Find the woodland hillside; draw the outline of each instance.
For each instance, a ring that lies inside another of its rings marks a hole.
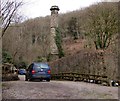
[[[62,46],[64,53],[64,58],[70,56],[68,55],[73,55],[77,53],[82,50],[83,52],[88,51],[92,51],[93,53],[99,50],[105,51],[105,52],[114,54],[117,60],[118,50],[118,5],[117,3],[109,2],[102,2],[104,3],[99,3],[86,8],[81,9],[63,14],[59,14],[59,32],[61,36],[62,42]],[[49,50],[50,36],[50,16],[45,16],[47,17],[39,17],[32,19],[27,20],[21,23],[16,23],[11,25],[7,30],[4,36],[3,37],[3,57],[4,55],[3,60],[6,60],[6,57],[8,62],[11,62],[17,65],[17,64],[21,63],[28,64],[34,61],[48,61]]]

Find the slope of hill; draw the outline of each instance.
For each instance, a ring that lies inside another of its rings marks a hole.
[[[66,55],[72,55],[80,51],[80,50],[84,50],[85,48],[84,49],[85,44],[85,40],[83,39],[74,40],[72,39],[64,39],[63,42],[63,48]]]
[[[3,49],[9,51],[7,52],[11,53],[13,60],[13,62],[24,61],[28,63],[28,64],[32,62],[38,58],[38,57],[42,57],[47,58],[49,52],[50,34],[50,16],[45,16],[47,17],[39,17],[34,19],[30,19],[26,21],[21,24],[17,24],[9,28],[3,38]],[[101,11],[104,10],[108,13],[111,9],[110,14],[113,14],[117,12],[116,10],[117,6],[116,4],[112,3],[107,3],[107,6],[106,5],[106,3],[101,3],[99,4],[90,6],[90,7],[71,12],[64,14],[60,14],[59,17],[59,26],[63,40],[63,48],[65,52],[66,56],[69,55],[74,54],[80,51],[81,50],[95,50],[95,46],[93,44],[94,38],[92,37],[96,37],[97,36],[90,37],[88,36],[86,37],[86,35],[89,34],[85,32],[90,32],[88,31],[94,25],[88,25],[88,21],[90,20],[91,14],[96,15]],[[72,18],[76,18],[75,22],[77,23],[75,25],[73,24],[78,29],[75,29],[78,33],[80,37],[79,39],[75,40],[73,40],[73,33],[70,33],[69,29],[67,29],[71,26],[70,24]],[[100,11],[96,13],[92,11],[96,10],[97,6],[101,7]],[[89,44],[88,38],[86,38],[89,37],[92,41],[92,45],[90,47]],[[108,10],[102,9],[103,8],[104,8],[107,7]],[[111,15],[110,17],[114,18],[115,16]],[[101,22],[104,19],[100,19]],[[103,16],[105,14],[104,12]]]

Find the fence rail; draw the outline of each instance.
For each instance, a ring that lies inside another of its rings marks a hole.
[[[77,81],[83,81],[93,83],[102,84],[106,84],[107,86],[111,86],[111,82],[108,77],[109,76],[104,75],[100,75],[86,74],[75,73],[71,72],[72,73],[68,72],[70,73],[65,73],[51,74],[51,79],[56,80],[56,79],[60,80],[64,80]]]

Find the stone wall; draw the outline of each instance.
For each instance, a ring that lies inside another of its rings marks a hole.
[[[100,52],[90,52],[80,51],[80,52],[75,54],[75,55],[68,56],[54,61],[49,63],[49,64],[51,67],[51,69],[52,73],[69,72],[73,72],[89,74],[98,75],[102,75],[107,76],[111,79],[118,79],[118,75],[117,71],[118,67],[117,63],[118,61],[116,57],[111,53],[112,54],[105,52],[106,53]]]

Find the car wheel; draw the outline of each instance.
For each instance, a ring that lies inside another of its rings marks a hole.
[[[30,78],[29,81],[33,81],[34,80]]]
[[[48,79],[46,79],[47,82],[51,82],[50,81],[49,77]]]
[[[41,81],[42,81],[42,79],[38,79]]]
[[[28,81],[28,79],[26,75],[25,77],[25,81]]]
[[[25,81],[28,81],[28,79],[25,79]]]

